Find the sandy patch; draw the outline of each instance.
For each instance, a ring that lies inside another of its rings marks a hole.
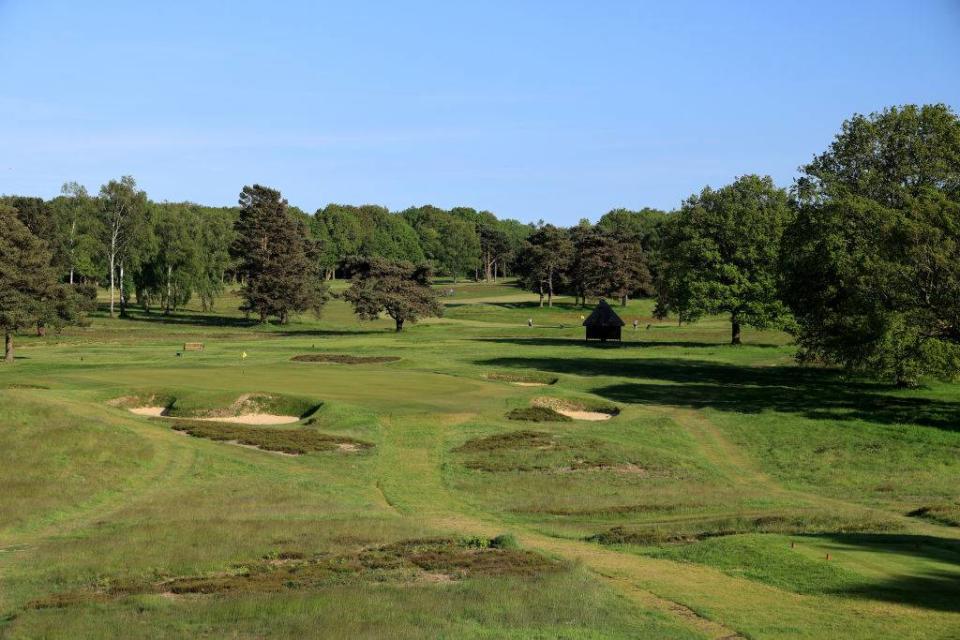
[[[274,414],[258,413],[252,413],[235,416],[195,418],[187,418],[192,420],[230,423],[252,425],[274,425],[289,424],[297,422],[301,419],[296,416],[286,416]]]
[[[337,445],[337,446],[340,451],[347,452],[356,452],[360,450],[359,446],[353,443],[348,443],[344,442]]]
[[[607,413],[579,410],[554,409],[558,413],[575,420],[590,421],[602,421],[611,419],[613,416]]]
[[[542,407],[551,409],[557,413],[574,420],[589,421],[602,421],[609,420],[617,414],[619,410],[613,409],[606,411],[594,411],[588,410],[585,406],[580,403],[560,398],[550,397],[538,397],[531,400],[531,405],[535,407]]]
[[[530,387],[537,387],[548,386],[547,383],[533,382],[512,382],[513,386]]]
[[[130,408],[129,411],[137,415],[155,417],[163,417],[166,411],[166,407],[154,406],[148,406],[144,407],[140,407]]]

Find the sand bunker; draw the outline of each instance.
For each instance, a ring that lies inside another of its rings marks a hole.
[[[608,420],[613,417],[612,414],[599,412],[578,410],[556,409],[554,410],[561,414],[575,420],[592,421],[599,421]]]
[[[137,415],[155,417],[163,417],[166,412],[166,407],[161,407],[146,406],[144,407],[138,407],[130,408],[129,411]]]
[[[573,420],[586,421],[603,421],[611,419],[620,412],[616,407],[589,407],[577,402],[560,398],[550,397],[540,397],[532,400],[531,405],[535,407],[548,408],[563,416]]]
[[[189,418],[193,420],[253,425],[272,425],[291,424],[299,421],[299,417],[262,413],[252,413],[235,416],[221,417]]]
[[[538,382],[512,382],[513,386],[530,387],[537,387],[548,386],[548,383]]]
[[[250,425],[274,425],[291,424],[299,421],[299,417],[262,413],[251,413],[236,416],[214,417],[206,417],[188,418],[192,420],[214,422],[220,422]],[[173,416],[166,416],[166,407],[158,407],[149,406],[130,408],[129,411],[137,415],[151,417],[164,417],[173,418]]]

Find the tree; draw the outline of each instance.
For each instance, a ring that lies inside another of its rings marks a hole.
[[[15,332],[26,327],[40,325],[49,317],[51,300],[57,296],[57,279],[51,264],[52,256],[45,243],[36,236],[19,220],[15,208],[0,204],[0,302],[0,326],[5,336],[5,362],[13,362],[14,356],[13,336]]]
[[[451,276],[456,284],[458,276],[463,276],[469,273],[479,265],[480,244],[475,225],[449,216],[443,223],[438,232],[439,239],[436,259],[439,266],[445,273]]]
[[[644,262],[650,274],[651,281],[655,282],[659,279],[660,271],[660,249],[666,226],[671,218],[671,214],[652,208],[644,208],[638,211],[633,211],[625,209],[615,209],[601,217],[596,226],[605,231],[638,241],[644,256]],[[654,292],[648,287],[643,293],[648,295]]]
[[[423,253],[439,272],[450,275],[456,283],[458,277],[475,269],[479,264],[480,247],[476,223],[431,205],[410,208],[402,212],[403,218],[416,230]]]
[[[925,374],[952,379],[960,373],[960,119],[944,105],[907,106],[849,119],[829,148],[805,167],[795,189],[800,200],[798,216],[785,234],[782,253],[783,293],[797,320],[795,331],[800,361],[821,361],[891,381],[900,386],[915,386]]]
[[[496,219],[490,214],[492,221],[482,223],[479,229],[479,242],[481,250],[485,281],[496,281],[496,271],[498,262],[509,253],[510,248],[509,239],[506,233],[496,225]]]
[[[415,265],[406,261],[392,261],[378,258],[359,260],[350,267],[353,273],[352,284],[343,294],[344,299],[352,304],[356,313],[364,320],[375,320],[383,311],[395,321],[395,331],[401,332],[405,322],[415,323],[421,317],[440,317],[444,309],[431,285],[431,272],[428,265]]]
[[[5,196],[0,199],[0,203],[11,207],[16,210],[17,216],[33,235],[47,243],[48,249],[52,252],[56,245],[56,230],[48,203],[39,197],[17,196]]]
[[[102,244],[99,239],[104,235],[97,214],[97,202],[91,198],[84,187],[75,182],[68,182],[61,187],[61,195],[50,203],[60,247],[60,256],[55,251],[54,260],[67,274],[68,283],[73,284],[77,275],[85,279],[95,277],[101,266]]]
[[[650,295],[653,291],[648,256],[643,247],[640,237],[628,230],[606,232],[607,242],[603,245],[611,253],[610,268],[606,275],[606,283],[607,295],[620,299],[622,307],[626,305],[631,295]]]
[[[665,241],[663,251],[667,271],[664,281],[674,288],[687,319],[694,320],[706,314],[727,314],[731,323],[731,344],[741,343],[741,326],[746,325],[761,328],[784,325],[790,319],[787,309],[778,296],[778,253],[783,232],[793,216],[786,191],[776,187],[770,178],[748,175],[719,190],[707,188],[685,201],[675,220]]]
[[[555,291],[559,287],[572,258],[573,246],[567,233],[563,230],[548,224],[542,226],[529,237],[520,251],[517,267],[519,273],[527,288],[539,293],[541,308],[546,294],[548,306],[552,307],[552,302]]]
[[[237,271],[243,279],[242,295],[244,300],[241,310],[257,313],[261,322],[266,322],[269,316],[276,316],[281,324],[287,324],[290,313],[312,309],[318,316],[327,299],[327,290],[317,269],[317,260],[308,253],[311,249],[305,221],[288,215],[286,202],[278,191],[259,185],[244,187],[239,197],[240,213],[235,226],[236,236],[230,252],[239,260]]]
[[[146,194],[137,188],[135,180],[130,176],[124,176],[119,181],[113,180],[102,186],[99,195],[99,211],[104,232],[108,262],[110,286],[110,316],[114,317],[116,284],[119,280],[121,289],[120,294],[121,316],[125,309],[124,280],[124,266],[126,259],[130,257],[131,250],[146,228],[147,203]]]

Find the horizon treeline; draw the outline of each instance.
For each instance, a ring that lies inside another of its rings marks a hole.
[[[0,324],[8,329],[73,317],[76,305],[53,302],[69,299],[68,291],[52,284],[93,283],[110,287],[110,313],[124,315],[133,296],[141,307],[172,312],[197,296],[206,311],[230,281],[241,284],[244,312],[286,323],[293,312],[320,311],[329,296],[327,279],[353,277],[348,299],[362,318],[388,312],[400,328],[418,316],[443,313],[429,287],[433,274],[490,281],[511,275],[549,307],[558,292],[585,306],[588,298],[610,297],[625,305],[632,296],[656,296],[655,316],[689,323],[708,315],[724,315],[730,321],[732,345],[741,344],[741,327],[785,329],[795,336],[800,361],[834,364],[910,386],[926,375],[954,378],[960,371],[960,119],[947,105],[900,106],[846,120],[828,149],[800,168],[801,175],[788,190],[777,186],[769,176],[746,174],[719,188],[707,187],[685,199],[677,211],[617,209],[565,229],[546,223],[526,224],[467,207],[444,209],[428,205],[393,212],[376,205],[331,204],[311,214],[289,205],[278,190],[256,184],[242,188],[238,207],[207,207],[191,203],[152,202],[129,175],[107,183],[94,195],[72,182],[53,200],[20,196],[0,196],[0,208],[18,220],[8,242],[21,245],[37,242],[46,256],[43,281],[32,287],[50,301],[31,309],[30,296],[16,288],[30,256],[22,254],[23,267],[11,266],[8,285],[0,269]],[[2,300],[5,285],[17,302],[8,314]]]
[[[203,310],[209,310],[226,284],[241,279],[242,256],[234,250],[242,206],[216,207],[187,202],[153,202],[130,175],[103,184],[95,195],[75,182],[64,183],[60,195],[49,200],[32,196],[0,195],[0,203],[15,209],[21,222],[53,252],[53,268],[64,283],[89,283],[115,290],[112,303],[122,311],[133,301],[147,310],[174,311],[198,297]],[[282,200],[291,225],[299,226],[309,246],[310,260],[326,281],[350,276],[350,265],[359,258],[392,260],[430,265],[433,274],[451,278],[454,283],[463,279],[495,281],[504,277],[519,277],[532,291],[539,291],[538,262],[539,243],[562,230],[573,245],[587,244],[627,258],[639,268],[634,282],[617,283],[616,298],[652,294],[652,283],[646,269],[659,241],[659,233],[669,214],[649,207],[638,211],[617,208],[603,215],[595,225],[585,219],[568,230],[542,222],[525,224],[514,219],[499,219],[493,212],[467,207],[442,208],[427,204],[394,212],[380,205],[329,204],[311,214]],[[607,295],[602,283],[574,278],[564,270],[553,272],[543,280],[543,294],[576,293],[577,297]]]

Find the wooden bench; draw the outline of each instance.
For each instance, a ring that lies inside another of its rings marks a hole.
[[[199,342],[188,342],[184,344],[183,351],[204,351],[204,344]]]

